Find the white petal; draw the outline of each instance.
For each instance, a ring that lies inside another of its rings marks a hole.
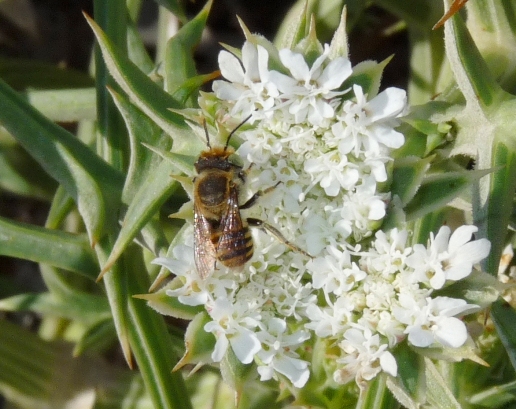
[[[234,335],[230,338],[230,342],[233,350],[236,356],[242,363],[247,364],[252,362],[255,354],[261,349],[261,344],[258,339],[255,333],[249,330],[245,329],[241,329],[238,333]]]
[[[212,88],[215,94],[219,99],[227,101],[234,101],[239,99],[243,92],[244,88],[236,86],[232,83],[224,81],[215,81],[212,86]]]
[[[321,86],[328,90],[332,90],[339,87],[344,81],[347,78],[352,74],[351,62],[347,58],[339,57],[328,64],[319,78],[318,81]]]
[[[395,150],[403,145],[405,140],[403,134],[394,130],[391,126],[387,126],[380,124],[375,124],[370,127],[371,131],[371,136],[379,142],[384,145]]]
[[[445,272],[447,281],[448,280],[457,281],[468,276],[471,273],[472,269],[472,264],[468,262],[463,262],[459,264],[458,265],[447,268]],[[436,288],[437,290],[437,287],[433,287]]]
[[[438,342],[445,346],[456,348],[462,346],[466,342],[467,336],[467,330],[464,324],[461,320],[453,317],[444,317],[439,320],[438,324],[438,328],[435,332],[435,337]]]
[[[242,49],[242,63],[245,70],[245,74],[247,78],[253,81],[259,81],[258,60],[258,53],[257,49],[255,45],[251,43],[246,41]]]
[[[213,361],[216,362],[220,362],[223,358],[227,350],[227,348],[229,344],[228,340],[225,335],[226,334],[222,334],[217,340],[214,349],[211,356]]]
[[[280,91],[287,94],[291,92],[291,90],[297,86],[297,80],[281,73],[273,70],[269,72],[269,79],[276,87]]]
[[[242,83],[244,82],[244,72],[242,68],[240,60],[232,54],[227,51],[223,50],[219,53],[218,59],[218,63],[223,77],[231,82]]]
[[[185,305],[193,306],[204,305],[207,303],[208,299],[208,294],[205,290],[201,292],[193,292],[188,295],[179,295],[178,300],[180,302]],[[167,294],[168,296],[168,291]]]
[[[263,46],[259,45],[258,46],[258,65],[259,77],[260,77],[262,81],[267,81],[269,77],[268,65],[268,61],[269,55],[267,51]],[[269,93],[270,95],[270,90]]]
[[[375,200],[370,202],[369,206],[370,206],[368,217],[371,220],[378,220],[382,219],[385,215],[385,204],[383,201],[379,200]]]
[[[411,330],[408,337],[409,342],[413,345],[417,347],[427,347],[433,343],[434,339],[432,332],[427,330],[423,330],[422,328],[416,328]]]
[[[260,375],[260,380],[263,381],[270,380],[272,377],[274,373],[274,369],[268,366],[259,366],[258,365],[257,370]]]
[[[386,89],[367,103],[369,110],[374,114],[369,118],[374,122],[388,117],[393,118],[402,112],[406,104],[406,92],[398,88],[392,87]]]
[[[393,355],[389,352],[385,351],[380,357],[380,365],[383,371],[393,376],[397,376],[397,363]]]
[[[438,253],[447,251],[448,247],[449,239],[451,233],[451,229],[447,226],[442,226],[439,231],[435,237],[434,241],[432,246]]]
[[[280,373],[284,375],[292,382],[295,387],[300,388],[304,386],[307,381],[309,377],[308,363],[305,361],[299,359],[283,356],[274,361],[273,365],[275,370]]]
[[[472,234],[478,231],[477,227],[473,225],[463,225],[455,230],[450,238],[448,249],[449,252],[451,253],[455,251],[460,247],[469,242],[473,239]]]
[[[310,71],[303,56],[288,49],[283,49],[279,51],[280,59],[284,66],[289,69],[293,77],[297,80],[308,81],[310,78]]]

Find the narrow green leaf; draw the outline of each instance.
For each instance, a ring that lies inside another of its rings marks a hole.
[[[53,367],[52,363],[58,355],[56,350],[51,345],[38,338],[35,334],[21,328],[1,318],[0,323],[0,389],[1,393],[11,392],[7,395],[15,401],[19,402],[24,398],[35,403],[42,399],[48,399],[50,393]]]
[[[167,9],[175,15],[182,23],[186,23],[187,22],[187,18],[182,6],[182,5],[179,1],[175,0],[156,0],[156,2]]]
[[[61,90],[57,89],[49,90],[28,90],[25,94],[30,104],[49,119],[55,122],[76,122],[82,120],[92,120],[96,119],[96,96],[94,88],[83,88],[79,89],[71,89]]]
[[[195,363],[206,363],[212,361],[211,354],[215,345],[215,338],[212,333],[207,333],[204,329],[205,324],[211,320],[208,314],[204,311],[197,314],[193,320],[189,324],[185,336],[185,353],[174,369],[175,370],[179,369],[185,365]]]
[[[176,35],[169,40],[167,45],[165,59],[165,75],[167,87],[167,91],[173,94],[179,89],[186,80],[197,75],[196,66],[193,56],[194,48],[200,43],[201,39],[213,0],[209,0],[195,18],[190,21],[181,28]],[[191,101],[195,104],[196,100]]]
[[[111,315],[108,303],[105,297],[93,295],[76,291],[73,297],[63,299],[56,297],[51,293],[45,293],[23,294],[14,296],[0,300],[0,309],[6,311],[31,311],[36,313],[88,323],[94,323],[108,319],[111,320]]]
[[[499,262],[503,249],[506,245],[506,232],[512,212],[512,204],[514,196],[514,190],[516,187],[516,149],[512,146],[496,139],[494,143],[492,155],[492,165],[502,167],[492,174],[489,179],[489,201],[476,216],[476,222],[478,222],[479,216],[483,218],[482,222],[487,226],[487,237],[491,242],[491,251],[486,262],[486,271],[494,275],[497,273]]]
[[[128,19],[127,32],[127,49],[129,58],[142,72],[148,75],[154,72],[156,68],[151,58],[148,53],[137,26],[132,19]]]
[[[516,321],[516,311],[507,303],[501,300],[499,300],[491,305],[491,316],[495,325],[498,335],[506,351],[512,365],[516,370],[516,328],[514,324]]]
[[[347,9],[345,5],[342,9],[342,11],[338,28],[336,29],[330,44],[330,51],[329,58],[333,60],[334,58],[342,57],[349,58],[348,40],[346,28]]]
[[[102,234],[106,215],[112,205],[116,205],[112,198],[117,197],[122,185],[122,176],[104,162],[76,138],[62,128],[48,120],[20,97],[0,79],[0,122],[38,162],[47,172],[63,186],[76,202],[89,234],[90,242],[95,243]]]
[[[430,157],[422,159],[417,157],[409,156],[395,161],[394,165],[391,188],[391,192],[400,198],[403,206],[404,206],[412,200],[416,194],[429,168],[431,163],[434,158]]]
[[[437,210],[444,206],[461,193],[465,189],[472,185],[473,182],[490,173],[491,169],[490,170],[474,171],[452,172],[433,175],[425,179],[414,197],[408,204],[405,209],[407,216],[407,220],[414,220],[432,211]]]
[[[463,20],[459,13],[457,13],[445,23],[445,38],[448,58],[460,89],[469,104],[477,105],[479,104],[484,107],[494,106],[495,101],[499,101],[501,90],[485,62],[465,25]],[[448,2],[445,0],[445,7]]]
[[[488,388],[472,395],[468,400],[470,404],[482,407],[490,408],[511,407],[507,405],[516,402],[516,381]]]
[[[90,87],[94,85],[94,81],[89,75],[79,71],[68,68],[64,69],[54,64],[38,61],[26,59],[0,58],[0,78],[2,79],[14,89],[21,91],[30,88],[36,89],[79,88]]]
[[[86,352],[103,351],[115,344],[118,340],[113,322],[110,315],[110,318],[105,320],[99,320],[89,327],[81,337],[74,347],[73,355],[78,356],[83,354]]]
[[[366,388],[361,390],[360,396],[356,406],[357,409],[366,409],[370,408],[385,409],[398,408],[399,404],[395,399],[387,387],[386,383],[387,375],[381,373],[368,383]]]
[[[290,49],[294,49],[297,44],[307,35],[309,26],[308,9],[308,2],[298,1],[283,20],[282,24],[277,33],[274,42],[278,49],[286,48]]]
[[[107,272],[129,244],[143,227],[156,213],[161,206],[173,193],[178,187],[178,183],[173,181],[170,175],[177,172],[176,167],[164,159],[153,173],[148,175],[147,179],[135,195],[129,206],[122,225],[122,228],[118,236],[107,261],[103,266],[100,278]]]
[[[168,151],[172,143],[172,139],[163,133],[161,129],[130,102],[127,98],[111,89],[111,94],[116,105],[122,115],[129,133],[130,149],[130,159],[128,171],[124,187],[122,199],[126,204],[130,205],[137,192],[143,185],[151,173],[154,171],[162,160],[156,155],[143,145],[147,144]]]
[[[59,228],[65,219],[65,217],[69,215],[70,211],[74,208],[74,203],[72,198],[65,190],[62,186],[59,186],[54,195],[45,225],[46,228],[55,230]]]
[[[420,407],[418,403],[414,401],[412,397],[408,393],[400,382],[396,378],[389,377],[386,381],[386,385],[397,401],[399,403],[405,408],[410,409],[416,409]]]
[[[514,93],[515,82],[516,28],[516,6],[512,0],[483,0],[468,2],[467,7],[468,16],[467,23],[468,28],[479,50],[500,86],[509,92]]]
[[[449,388],[448,382],[444,379],[430,359],[425,358],[425,368],[427,399],[429,404],[433,407],[444,409],[461,409],[460,405],[455,398]]]
[[[32,225],[25,224],[0,217],[0,254],[7,256],[20,258],[48,264],[84,275],[89,278],[94,278],[99,268],[94,254],[85,235],[78,235],[56,230],[52,230]]]
[[[111,43],[99,26],[90,18],[86,16],[88,22],[93,30],[101,49],[104,60],[111,74],[120,86],[129,96],[132,102],[148,116],[162,129],[170,135],[178,135],[186,129],[182,117],[170,111],[170,108],[178,109],[181,108],[176,101],[143,73]]]
[[[253,364],[244,364],[238,360],[238,359],[230,346],[220,364],[220,370],[223,380],[235,391],[238,402],[249,382],[250,378],[256,377],[256,371],[253,370]]]
[[[368,98],[371,99],[377,95],[380,88],[381,79],[385,68],[392,58],[391,56],[379,63],[372,61],[364,61],[353,67],[353,73],[349,78],[345,80],[341,87],[341,89],[349,88],[356,84],[362,86],[364,94],[368,94]]]
[[[171,297],[166,294],[167,290],[177,288],[177,284],[173,282],[164,288],[152,293],[148,294],[134,295],[135,298],[143,299],[147,301],[149,306],[159,313],[163,315],[171,316],[179,319],[192,320],[197,314],[203,310],[203,306],[190,306],[180,303],[176,297]],[[177,277],[174,281],[179,280]]]
[[[39,165],[39,164],[18,145],[13,146],[0,146],[0,188],[22,196],[36,198],[42,200],[50,200],[57,184]]]
[[[130,321],[129,335],[132,349],[146,386],[154,402],[158,402],[160,408],[169,409],[190,409],[191,405],[181,373],[175,373],[171,371],[178,357],[174,353],[174,348],[166,326],[163,317],[152,310],[141,300],[136,299],[131,295],[143,293],[150,285],[148,276],[141,272],[146,268],[140,254],[133,252],[123,258],[126,264],[129,296],[127,300]]]

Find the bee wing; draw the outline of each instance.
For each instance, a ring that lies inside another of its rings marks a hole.
[[[236,267],[241,266],[250,259],[253,253],[252,240],[247,224],[243,224],[238,201],[238,192],[236,187],[231,187],[226,210],[222,216],[219,230],[220,234],[216,250],[216,257],[221,263],[228,267]]]
[[[212,230],[212,226],[208,219],[204,216],[198,206],[199,205],[194,205],[194,255],[196,267],[201,278],[204,279],[214,270],[216,259],[216,250],[214,245],[211,240]]]

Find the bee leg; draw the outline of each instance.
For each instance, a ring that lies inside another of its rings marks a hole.
[[[247,176],[251,170],[254,165],[254,163],[251,163],[247,169],[241,170],[238,172],[238,176],[244,184],[246,182]]]
[[[243,204],[239,206],[239,209],[247,209],[253,206],[257,201],[260,197],[274,190],[281,182],[282,181],[275,183],[275,185],[265,189],[257,192],[249,199]]]
[[[271,225],[259,219],[253,218],[247,218],[247,222],[249,226],[259,228],[263,230],[291,249],[293,251],[298,252],[312,259],[314,258],[308,253],[293,243],[286,239],[280,231]]]

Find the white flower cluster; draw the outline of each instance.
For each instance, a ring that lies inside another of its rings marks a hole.
[[[427,244],[408,247],[406,231],[375,232],[385,216],[388,193],[380,190],[379,185],[388,179],[387,165],[391,150],[402,146],[405,137],[394,129],[407,104],[404,90],[390,88],[369,99],[360,85],[343,85],[354,74],[349,59],[342,57],[329,59],[330,50],[327,45],[310,66],[301,54],[285,49],[278,52],[282,72],[269,69],[269,53],[261,45],[245,42],[240,59],[225,51],[219,55],[219,66],[226,81],[215,81],[214,91],[226,116],[237,119],[251,115],[252,129],[240,133],[243,142],[237,152],[250,170],[244,195],[278,185],[243,215],[260,218],[275,227],[291,241],[311,254],[314,258],[287,249],[284,243],[262,232],[254,231],[255,254],[243,271],[228,270],[220,266],[203,281],[196,272],[192,246],[187,243],[174,248],[175,259],[160,258],[153,261],[168,268],[177,276],[167,294],[187,305],[204,305],[211,319],[203,328],[217,338],[211,360],[219,363],[230,346],[242,364],[256,363],[262,381],[284,376],[296,387],[303,387],[309,378],[310,348],[308,342],[315,337],[326,340],[334,355],[330,358],[334,381],[344,384],[354,379],[359,383],[372,379],[381,371],[396,375],[397,365],[391,349],[404,339],[416,347],[434,346],[459,347],[467,340],[467,330],[460,317],[477,309],[463,300],[433,295],[435,290],[470,275],[473,265],[489,254],[490,244],[484,239],[471,241],[475,226],[462,226],[453,233],[445,225]]]

